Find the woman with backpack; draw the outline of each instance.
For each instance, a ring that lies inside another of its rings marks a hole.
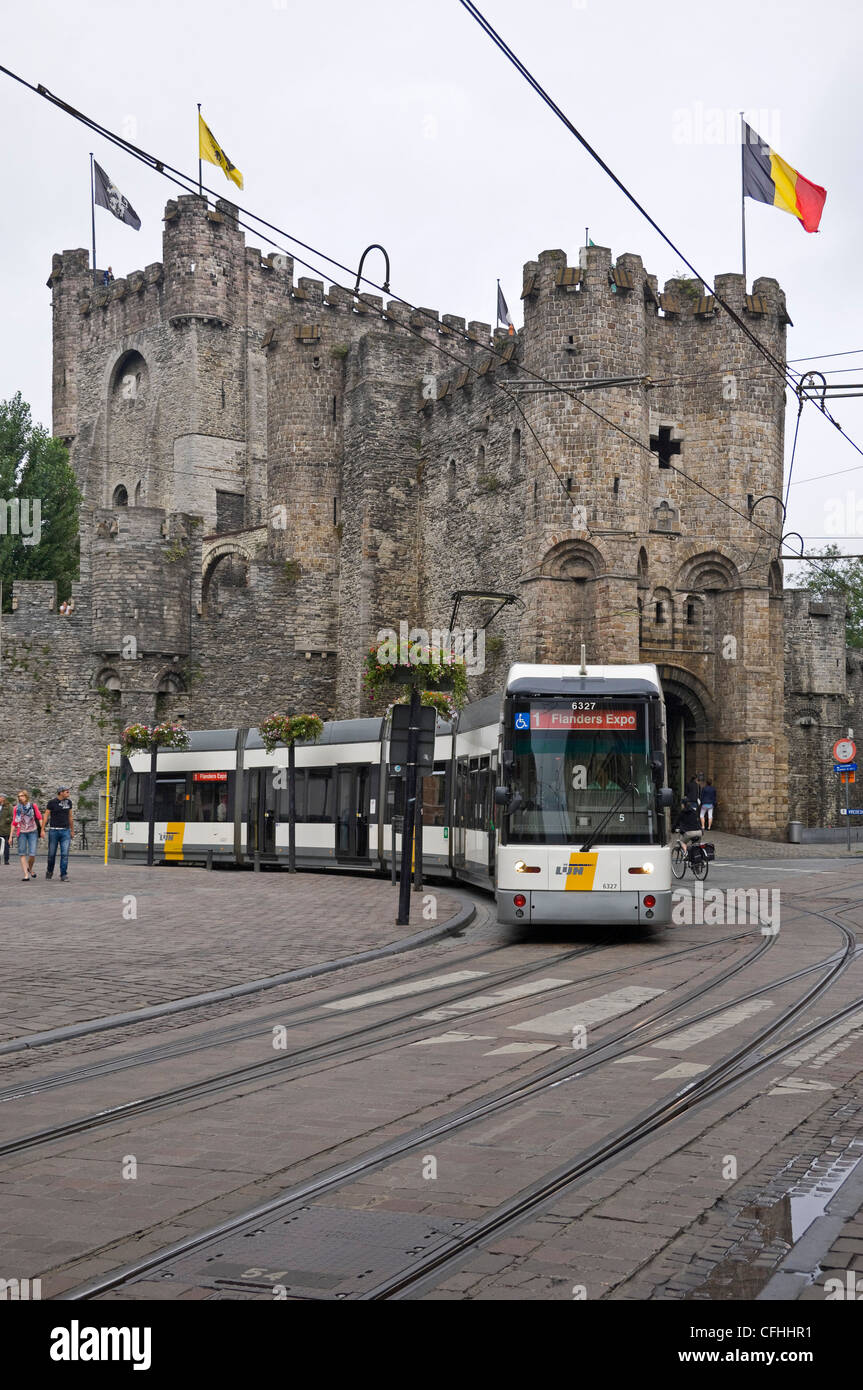
[[[42,838],[43,830],[41,813],[36,803],[31,801],[29,792],[20,789],[12,818],[12,833],[16,835],[23,874],[23,882],[36,877],[33,868],[37,847],[37,840]]]

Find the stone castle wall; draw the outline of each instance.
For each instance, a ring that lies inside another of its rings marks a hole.
[[[54,431],[66,440],[83,493],[81,576],[71,617],[55,613],[50,586],[21,584],[3,628],[3,670],[15,713],[5,744],[4,777],[51,780],[58,755],[72,778],[88,777],[123,722],[184,714],[192,727],[250,724],[286,706],[346,717],[370,711],[359,687],[363,657],[382,627],[447,627],[456,589],[512,596],[486,633],[486,670],[470,678],[470,699],[497,689],[511,660],[574,661],[584,641],[591,661],[658,663],[688,769],[711,772],[721,791],[725,826],[776,835],[804,796],[813,815],[817,799],[800,768],[813,725],[796,722],[806,700],[821,701],[819,716],[844,717],[850,696],[834,665],[841,621],[804,633],[799,598],[783,594],[774,494],[781,494],[784,403],[781,384],[754,347],[696,283],[670,281],[662,293],[637,256],[590,246],[570,265],[564,251],[545,251],[524,270],[525,329],[516,337],[460,318],[293,276],[292,260],[246,247],[233,205],[186,195],[166,206],[163,261],[104,286],[95,284],[86,251],[65,251],[53,261]],[[776,281],[760,279],[747,300],[742,276],[719,276],[717,288],[778,358],[783,358],[787,309]],[[458,627],[481,628],[498,605],[465,597],[458,610]],[[58,691],[48,701],[42,649]],[[822,689],[831,661],[836,689]]]

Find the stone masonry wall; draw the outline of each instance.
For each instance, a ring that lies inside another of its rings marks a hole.
[[[860,659],[846,656],[839,608],[818,617],[804,595],[782,593],[776,494],[781,494],[784,409],[782,384],[745,336],[695,282],[669,281],[662,292],[637,255],[589,246],[571,264],[564,250],[547,250],[524,267],[524,330],[514,337],[483,324],[293,276],[293,261],[246,246],[234,206],[185,195],[167,204],[162,261],[101,286],[81,249],[53,257],[54,430],[67,441],[83,492],[81,576],[71,617],[56,614],[52,586],[21,584],[3,626],[3,677],[11,697],[0,777],[51,784],[58,774],[85,780],[104,759],[104,744],[128,720],[183,714],[192,727],[252,724],[278,708],[349,717],[370,711],[359,686],[363,656],[382,628],[447,628],[456,589],[511,596],[486,630],[486,669],[470,678],[471,699],[497,689],[511,660],[576,661],[583,641],[591,662],[657,662],[688,759],[717,780],[726,828],[781,835],[789,815],[807,820],[835,811],[835,784],[820,773],[828,731],[850,719],[863,684]],[[758,280],[749,299],[741,276],[725,275],[716,287],[777,357],[783,357],[787,311],[776,281]],[[496,602],[465,598],[456,625],[477,630],[493,618]]]

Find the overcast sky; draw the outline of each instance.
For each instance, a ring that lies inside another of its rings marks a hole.
[[[587,225],[595,243],[638,253],[661,281],[684,270],[680,262],[533,93],[456,0],[246,0],[147,0],[84,5],[73,0],[33,0],[5,13],[1,62],[181,169],[197,174],[196,104],[246,181],[243,194],[207,164],[204,182],[350,266],[369,242],[381,241],[391,254],[393,291],[415,303],[493,323],[498,276],[518,326],[522,264],[545,248],[562,247],[574,262]],[[858,355],[800,364],[837,371],[836,382],[863,380],[863,336],[856,279],[863,190],[859,176],[863,90],[859,78],[860,13],[854,0],[730,0],[717,4],[632,0],[484,0],[480,7],[588,139],[705,276],[740,270],[740,161],[738,111],[800,172],[829,191],[820,234],[808,235],[793,216],[747,200],[748,279],[770,274],[784,287],[794,325],[788,336],[789,359],[860,349]],[[161,258],[161,220],[169,184],[5,76],[0,76],[0,119],[4,133],[0,397],[21,390],[38,420],[50,426],[51,314],[47,281],[53,251],[90,245],[89,153],[90,149],[143,219],[138,233],[97,209],[97,260],[120,276]],[[787,529],[801,531],[813,551],[835,538],[848,550],[863,551],[863,459],[812,407],[806,407],[798,443]],[[831,405],[834,415],[863,448],[863,399]],[[856,470],[807,485],[802,479],[846,469]],[[789,448],[797,403],[789,396]]]

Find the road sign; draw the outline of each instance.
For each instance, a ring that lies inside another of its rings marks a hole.
[[[863,809],[852,809],[840,808],[840,815],[846,815],[850,816],[857,815],[863,815]]]
[[[854,784],[856,780],[856,771],[844,771],[840,773],[840,783],[844,785],[849,784]]]
[[[852,772],[856,772],[857,768],[857,762],[849,762],[847,763],[834,763],[834,771],[839,773]]]
[[[396,765],[403,765],[407,762],[410,707],[406,704],[393,706],[390,734],[389,762],[392,771],[397,771]],[[431,706],[421,706],[418,712],[419,735],[418,740],[417,765],[422,776],[425,769],[433,769],[436,720],[436,709]]]
[[[853,739],[848,738],[844,738],[836,741],[833,746],[833,757],[835,763],[847,764],[853,762],[856,757],[856,744]]]

